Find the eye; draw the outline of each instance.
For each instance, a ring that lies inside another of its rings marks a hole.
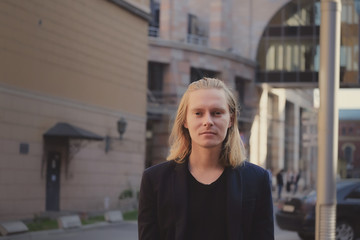
[[[223,113],[219,111],[216,111],[212,113],[214,114],[213,115],[215,116],[219,116]]]
[[[201,112],[196,112],[194,113],[196,116],[200,116],[201,114]]]

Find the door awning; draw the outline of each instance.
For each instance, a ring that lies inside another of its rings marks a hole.
[[[46,137],[60,137],[72,139],[78,139],[95,140],[100,141],[104,139],[105,138],[101,136],[84,129],[75,126],[68,123],[57,123],[57,124],[45,132],[43,136]]]

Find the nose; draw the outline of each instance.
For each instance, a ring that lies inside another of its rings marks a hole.
[[[206,114],[204,118],[204,120],[203,124],[205,127],[209,127],[213,126],[213,121],[211,115],[212,114]]]

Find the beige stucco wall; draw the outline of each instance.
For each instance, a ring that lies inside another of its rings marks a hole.
[[[147,42],[147,21],[108,1],[100,0],[61,0],[45,1],[37,0],[29,1],[18,1],[0,1],[0,156],[0,220],[31,218],[33,214],[45,211],[45,200],[46,166],[42,163],[43,151],[43,135],[47,130],[58,122],[66,122],[104,136],[108,135],[113,138],[109,152],[105,153],[104,141],[83,141],[83,146],[70,161],[67,173],[65,169],[65,160],[61,159],[60,210],[85,211],[104,210],[104,198],[109,197],[111,209],[121,207],[117,198],[122,191],[129,188],[138,191],[142,172],[144,168],[146,113],[146,76],[148,47]],[[116,121],[123,116],[127,122],[126,132],[120,142],[116,127]],[[29,143],[29,154],[19,154],[19,143]]]
[[[1,11],[8,14],[1,14],[1,44],[0,73],[2,83],[52,95],[71,99],[117,110],[121,110],[142,116],[145,116],[146,68],[147,44],[147,23],[142,19],[107,1],[100,0],[88,1],[81,0],[75,1],[67,0],[63,1],[0,1]],[[129,100],[132,104],[128,104]]]
[[[117,112],[61,99],[34,94],[28,91],[1,87],[0,92],[1,103],[0,146],[1,159],[0,164],[0,189],[2,193],[0,197],[0,219],[32,217],[32,213],[44,211],[45,205],[46,166],[42,164],[43,150],[42,134],[57,122],[68,122],[86,129],[103,136],[108,135],[113,137],[110,151],[105,153],[105,141],[82,141],[83,146],[69,163],[67,173],[64,157],[61,163],[60,210],[85,211],[104,210],[104,197],[110,197],[110,208],[120,207],[117,198],[122,190],[131,188],[135,191],[139,191],[140,178],[143,169],[145,148],[144,139],[145,119],[129,114],[121,114]],[[123,140],[119,141],[115,123],[122,116],[129,122]],[[25,155],[19,153],[19,143],[29,143],[29,153]]]

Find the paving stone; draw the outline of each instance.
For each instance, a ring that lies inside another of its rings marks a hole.
[[[6,236],[4,235],[19,233],[27,232],[29,230],[25,224],[23,222],[19,221],[13,221],[11,222],[6,222],[0,223],[0,231],[1,235]]]
[[[66,229],[70,228],[74,228],[81,227],[82,225],[81,221],[78,215],[74,215],[70,216],[63,216],[58,218],[58,222],[59,228]]]
[[[114,211],[109,211],[105,213],[105,220],[109,222],[118,222],[123,221],[123,216],[121,211],[116,210]]]

